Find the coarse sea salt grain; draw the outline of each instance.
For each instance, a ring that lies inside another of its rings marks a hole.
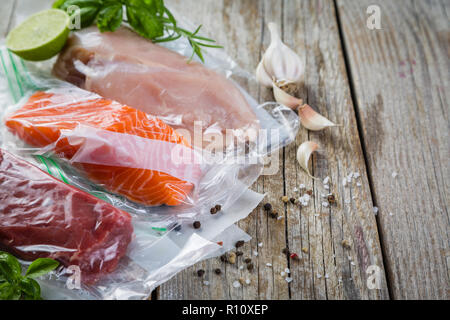
[[[330,179],[330,177],[328,176],[323,180],[323,184],[327,185]]]
[[[239,288],[241,286],[240,282],[236,280],[237,281],[234,281],[232,285],[233,285],[234,288]]]
[[[398,175],[398,173],[394,171],[394,173],[393,171],[391,176],[393,176],[391,177],[395,179]]]
[[[293,278],[289,277],[286,277],[285,280],[288,284],[289,283],[293,281]]]
[[[373,207],[373,211],[375,215],[377,215],[379,211],[378,207]]]
[[[289,274],[290,274],[290,269],[288,268],[287,267],[284,271]]]
[[[355,172],[354,174],[353,172],[353,178],[356,179],[360,177],[360,176],[359,172]]]
[[[359,187],[363,186],[362,185],[362,184],[358,182],[357,185]]]
[[[329,190],[330,189],[329,185],[324,185],[324,189]]]
[[[319,279],[323,277],[322,276],[321,274],[317,274],[317,278]]]
[[[206,287],[207,286],[210,284],[209,281],[205,281],[207,280],[203,281],[203,283]]]
[[[302,190],[306,188],[307,187],[303,184],[300,184],[299,189]]]
[[[258,252],[255,250],[254,249],[253,254],[254,256],[258,256]]]
[[[272,264],[270,263],[266,263],[267,268],[268,267],[272,267]]]
[[[344,178],[342,184],[345,188],[347,185],[347,180],[348,179]]]
[[[285,276],[286,273],[282,271],[280,274],[281,276]]]
[[[251,282],[250,279],[246,279],[245,282],[248,286]]]
[[[297,187],[296,186],[293,190],[294,192],[298,192],[299,191]]]
[[[244,268],[244,266],[242,265],[238,268],[241,270],[245,269]]]
[[[322,201],[322,206],[324,207],[328,207],[329,205],[329,203],[324,201],[323,203]]]
[[[258,242],[258,247],[262,247],[263,245],[263,243],[261,241],[259,244]]]

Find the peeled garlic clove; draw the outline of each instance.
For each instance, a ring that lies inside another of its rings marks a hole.
[[[266,87],[271,87],[272,85],[272,80],[268,73],[266,71],[264,67],[263,60],[261,60],[261,61],[258,65],[256,71],[256,77],[258,82],[262,85]]]
[[[309,171],[308,165],[311,154],[319,148],[318,144],[314,142],[310,141],[305,141],[307,142],[302,143],[298,149],[297,152],[297,160],[299,163],[302,169],[304,169],[310,177],[315,179],[316,178],[312,176]]]
[[[277,102],[290,108],[295,110],[297,108],[303,104],[303,100],[292,96],[287,93],[278,87],[276,83],[274,81],[272,84],[274,97]]]
[[[297,83],[301,81],[304,69],[302,60],[300,58],[295,52],[283,43],[280,37],[277,25],[271,21],[268,25],[271,36],[271,42],[264,55],[262,60],[265,70],[269,77],[274,78],[277,80],[285,80],[289,82]]]
[[[306,104],[298,108],[298,112],[302,125],[306,128],[313,131],[318,131],[328,127],[338,126],[312,109],[309,105]]]

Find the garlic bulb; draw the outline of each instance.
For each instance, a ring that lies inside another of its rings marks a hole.
[[[301,81],[304,69],[303,63],[298,55],[291,49],[282,42],[279,34],[277,24],[270,22],[268,26],[271,36],[271,42],[258,66],[256,74],[258,82],[267,87],[271,87],[273,79],[276,81],[283,80],[287,82],[297,83]]]
[[[331,127],[338,126],[312,109],[309,105],[306,104],[298,108],[298,112],[302,125],[309,130],[314,131],[318,131],[323,129],[327,127]]]
[[[314,142],[310,141],[306,141],[300,145],[297,151],[297,160],[299,163],[302,169],[304,169],[310,177],[316,179],[310,173],[308,166],[308,164],[311,154],[319,148],[318,144]]]

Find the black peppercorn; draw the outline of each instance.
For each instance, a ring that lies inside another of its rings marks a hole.
[[[215,208],[218,213],[219,210],[220,212],[222,208],[221,205],[217,204],[215,207]]]
[[[202,269],[201,269],[197,271],[197,275],[200,277],[202,277],[205,273],[206,272]]]
[[[272,205],[270,203],[266,203],[264,206],[264,209],[267,211],[271,211],[272,209]]]
[[[193,224],[193,226],[195,229],[199,229],[201,227],[201,223],[199,221],[195,221]]]
[[[245,242],[241,240],[239,241],[237,241],[235,245],[236,248],[242,247],[243,246]]]
[[[221,269],[218,268],[213,271],[218,275],[222,274],[221,273]]]

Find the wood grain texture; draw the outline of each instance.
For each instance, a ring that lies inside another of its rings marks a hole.
[[[10,24],[11,18],[13,14],[15,2],[14,0],[5,0],[1,2],[0,21],[0,36],[2,37],[6,37]]]
[[[380,210],[378,217],[392,298],[399,299],[449,299],[449,217],[448,213],[449,197],[449,80],[449,41],[450,37],[449,18],[450,3],[444,0],[420,1],[338,0],[339,15],[342,26],[362,133],[370,171],[375,201]],[[381,12],[381,30],[369,30],[366,26],[366,8],[373,4],[379,5]],[[397,172],[398,176],[393,179],[392,172]]]
[[[266,22],[274,21],[281,27],[284,38],[289,45],[301,53],[306,65],[305,84],[299,95],[333,121],[345,125],[340,128],[313,134],[301,129],[294,143],[280,153],[280,171],[276,175],[262,176],[254,186],[255,190],[266,193],[266,202],[270,202],[278,212],[285,215],[286,219],[279,221],[268,218],[260,207],[238,225],[253,237],[253,241],[243,247],[244,257],[251,256],[253,250],[258,250],[258,257],[252,256],[255,266],[255,272],[240,271],[238,266],[225,265],[215,259],[201,263],[179,274],[160,288],[159,299],[387,299],[388,295],[375,218],[372,211],[371,197],[351,99],[339,37],[333,1],[219,1],[204,1],[187,15],[193,21],[203,24],[237,61],[242,67],[251,72],[256,68],[262,50],[266,48],[270,39],[266,28],[262,28]],[[309,138],[321,144],[321,150],[313,160],[313,172],[322,179],[329,175],[331,179],[331,191],[337,195],[339,204],[331,209],[321,207],[323,193],[328,194],[321,183],[313,181],[299,168],[295,156],[298,145]],[[283,195],[294,196],[294,188],[302,183],[314,191],[314,198],[308,207],[303,209],[282,203],[280,199]],[[371,265],[380,266],[381,290],[368,290],[366,268]],[[361,186],[341,187],[341,180],[352,171],[362,173]],[[270,90],[250,87],[249,91],[261,101],[273,100]],[[206,287],[192,274],[199,269],[205,269],[211,285]],[[286,245],[301,256],[300,261],[288,260],[281,252]],[[250,278],[252,285],[233,289],[232,282],[240,278]],[[193,8],[195,1],[168,1],[177,8],[183,6]],[[289,285],[280,274],[288,266],[291,270],[293,280]],[[213,269],[219,267],[226,272],[220,277],[214,276]],[[345,239],[349,241],[351,249],[343,249],[341,242]],[[308,248],[308,254],[302,253],[304,247]],[[273,267],[267,267],[265,263],[271,263]],[[348,205],[344,200],[351,200]]]
[[[304,56],[306,66],[304,87],[300,95],[310,105],[332,121],[343,126],[316,132],[309,132],[303,128],[296,139],[296,143],[286,148],[285,173],[287,194],[293,194],[293,188],[303,183],[314,191],[314,201],[307,207],[300,210],[288,206],[288,231],[290,249],[299,253],[303,247],[308,248],[308,254],[304,254],[300,263],[291,260],[290,264],[293,271],[294,280],[291,284],[291,298],[296,299],[387,299],[388,295],[380,245],[363,155],[360,144],[354,111],[349,88],[334,8],[332,1],[292,1],[284,1],[284,38],[287,44]],[[320,146],[320,150],[313,158],[312,171],[320,180],[312,181],[299,167],[296,160],[296,148],[306,140],[316,141]],[[370,266],[378,266],[380,270],[381,290],[369,290],[367,286],[367,271]],[[331,192],[337,197],[337,205],[329,207],[323,206],[324,196]],[[356,172],[362,176],[344,187],[342,181],[349,175]],[[323,181],[328,175],[330,179],[329,190],[325,189]],[[342,244],[343,239],[350,243],[350,248],[346,249]]]

